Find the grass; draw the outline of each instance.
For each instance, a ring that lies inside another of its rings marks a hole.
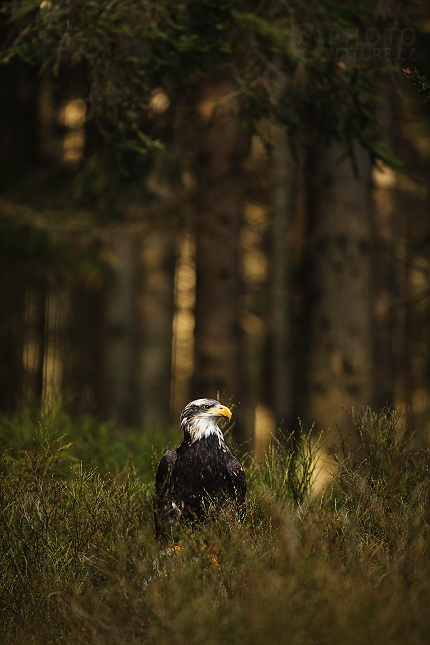
[[[399,413],[389,409],[352,416],[359,448],[340,447],[335,456],[337,467],[323,494],[313,498],[312,484],[317,468],[318,443],[305,430],[297,443],[288,434],[276,438],[264,462],[256,462],[251,455],[243,456],[249,487],[247,519],[233,526],[221,509],[216,520],[194,532],[183,531],[180,550],[155,542],[152,516],[153,468],[167,441],[160,432],[127,433],[122,442],[112,442],[109,428],[88,420],[73,421],[58,406],[51,409],[26,411],[0,422],[0,433],[5,447],[0,470],[0,632],[4,643],[138,644],[227,643],[253,644],[422,643],[430,639],[429,492],[429,451],[411,452]]]

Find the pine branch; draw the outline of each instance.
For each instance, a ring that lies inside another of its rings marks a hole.
[[[402,70],[404,76],[412,81],[419,93],[424,95],[423,100],[424,104],[430,104],[430,81],[424,76],[418,73],[416,68],[412,71],[407,68]]]

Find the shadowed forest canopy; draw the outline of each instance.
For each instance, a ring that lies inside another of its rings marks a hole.
[[[407,131],[415,117],[403,106],[398,89],[400,68],[416,58],[417,29],[421,28],[421,61],[425,73],[427,38],[417,3],[400,13],[395,2],[370,7],[346,2],[245,2],[112,0],[96,2],[30,1],[1,3],[0,196],[1,226],[0,302],[5,313],[1,325],[0,405],[12,409],[19,400],[45,398],[51,391],[69,392],[77,405],[117,425],[171,424],[189,399],[220,396],[237,404],[235,433],[238,441],[254,437],[256,447],[265,445],[268,433],[282,423],[295,428],[298,416],[318,427],[348,429],[347,409],[397,402],[425,430],[430,409],[425,393],[429,350],[423,333],[428,303],[427,253],[427,192],[420,191],[420,179],[402,180],[393,152],[404,163],[404,179],[414,163],[409,149],[421,145],[422,155],[411,172],[426,173],[425,134]],[[424,242],[419,248],[406,217],[411,202]],[[421,111],[411,94],[410,111]]]
[[[51,73],[59,82],[65,70],[79,72],[87,91],[85,98],[89,105],[88,119],[94,119],[112,144],[142,152],[159,147],[166,133],[157,137],[150,117],[154,107],[154,92],[162,88],[174,109],[192,103],[192,96],[201,81],[222,70],[234,77],[241,106],[241,118],[249,128],[254,128],[257,120],[266,115],[284,125],[292,135],[310,126],[302,111],[307,107],[318,105],[318,113],[313,115],[317,130],[329,140],[335,139],[350,153],[352,141],[358,140],[377,157],[383,154],[376,110],[377,86],[375,82],[378,64],[359,65],[349,68],[333,59],[333,46],[339,56],[348,43],[338,38],[348,30],[376,19],[360,6],[353,7],[326,1],[313,8],[302,2],[268,2],[261,6],[237,1],[146,2],[121,0],[117,2],[22,2],[6,3],[2,12],[12,20],[2,57],[3,62],[10,63],[18,59],[37,66],[41,73]],[[278,91],[279,77],[288,74],[288,97]],[[358,49],[366,44],[358,36],[354,46]]]

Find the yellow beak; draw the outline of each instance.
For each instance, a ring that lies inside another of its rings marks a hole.
[[[220,404],[219,406],[205,412],[209,415],[212,415],[222,417],[227,417],[230,421],[232,414],[229,408]]]

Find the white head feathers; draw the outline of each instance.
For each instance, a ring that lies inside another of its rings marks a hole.
[[[181,415],[180,420],[181,426],[184,432],[185,439],[192,443],[206,437],[212,435],[216,435],[220,441],[223,441],[223,435],[217,423],[218,419],[222,417],[231,418],[231,411],[227,407],[212,399],[199,399],[189,403],[184,409]]]

